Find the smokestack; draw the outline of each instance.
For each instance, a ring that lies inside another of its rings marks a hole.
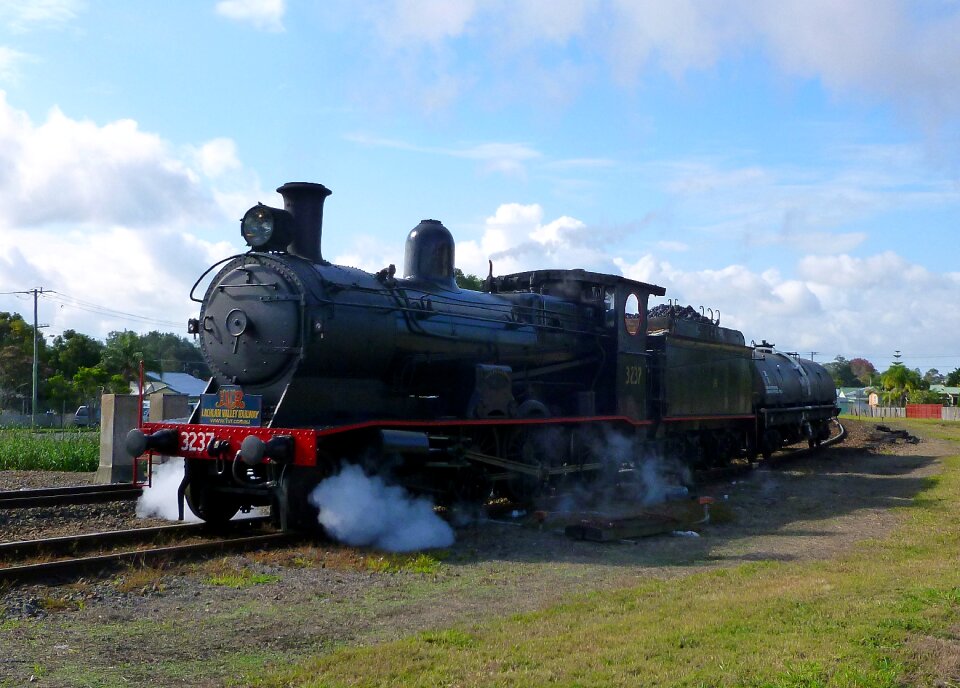
[[[294,236],[287,249],[290,253],[317,263],[323,262],[321,250],[323,206],[325,200],[332,192],[321,184],[308,182],[289,182],[276,189],[284,197],[284,208],[294,217]]]

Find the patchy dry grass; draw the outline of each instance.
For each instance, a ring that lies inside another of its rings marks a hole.
[[[863,542],[840,559],[802,563],[761,562],[618,590],[589,593],[550,608],[464,628],[442,629],[375,646],[339,649],[259,680],[263,686],[435,686],[541,686],[850,686],[955,685],[960,665],[960,505],[960,455],[945,458],[943,474],[927,480],[925,489],[904,509],[905,523],[889,538]],[[931,422],[896,422],[896,426],[960,442],[960,425]]]
[[[130,566],[114,580],[114,586],[119,592],[126,593],[138,592],[144,594],[163,591],[165,587],[162,581],[167,572],[164,568],[147,566],[143,567]]]

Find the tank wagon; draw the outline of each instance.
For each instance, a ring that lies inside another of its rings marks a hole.
[[[199,317],[188,322],[213,373],[202,401],[187,424],[148,423],[130,433],[126,447],[133,456],[155,452],[184,458],[185,475],[180,494],[202,520],[223,522],[241,509],[269,505],[283,528],[309,527],[318,521],[307,496],[320,481],[354,462],[441,502],[484,499],[492,494],[523,500],[567,480],[622,476],[653,456],[667,456],[692,466],[723,465],[738,457],[767,456],[787,442],[825,440],[837,408],[832,379],[821,366],[767,345],[746,346],[741,332],[719,326],[719,320],[667,305],[648,312],[648,299],[665,295],[664,287],[584,270],[539,270],[494,277],[492,264],[482,292],[460,289],[455,282],[455,244],[449,231],[437,220],[423,220],[407,236],[402,277],[392,264],[377,273],[331,264],[321,256],[323,204],[330,191],[320,184],[297,182],[280,186],[284,209],[255,205],[241,220],[241,234],[251,250],[214,264],[194,287],[216,269],[200,303]]]

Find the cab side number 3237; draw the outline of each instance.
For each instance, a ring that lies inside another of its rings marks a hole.
[[[213,440],[215,436],[213,432],[201,432],[191,431],[181,434],[181,441],[180,450],[184,452],[203,452]]]

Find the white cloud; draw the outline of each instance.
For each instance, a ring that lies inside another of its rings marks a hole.
[[[229,171],[240,168],[240,162],[237,156],[237,147],[233,140],[226,138],[217,138],[202,145],[196,152],[197,165],[207,177],[218,177]]]
[[[274,32],[279,32],[284,30],[282,21],[285,13],[285,0],[220,0],[216,6],[216,12],[222,16],[241,22],[247,22],[258,29]]]
[[[20,69],[21,64],[32,59],[30,56],[7,46],[0,46],[0,81],[9,82],[18,82],[21,76]]]
[[[40,124],[10,105],[0,93],[0,201],[5,209],[0,222],[0,285],[3,291],[41,287],[113,309],[179,325],[181,333],[187,316],[196,314],[186,295],[195,279],[212,263],[237,251],[227,242],[211,242],[193,232],[234,221],[254,198],[272,201],[237,158],[235,146],[226,139],[217,139],[200,146],[173,146],[155,134],[143,131],[132,119],[101,124],[72,119],[55,107]],[[111,329],[148,329],[160,326],[89,313],[72,305],[47,304],[43,319],[51,323],[53,332],[70,327],[102,338]],[[4,303],[0,309],[20,308],[19,303]]]
[[[470,80],[452,76],[469,74],[478,46],[486,62],[498,69],[497,88],[516,97],[543,99],[553,83],[564,82],[565,97],[585,83],[583,71],[602,65],[618,82],[633,87],[652,69],[663,70],[680,80],[688,71],[711,69],[724,60],[759,51],[765,52],[784,75],[821,81],[831,92],[848,97],[878,99],[931,125],[960,113],[960,92],[952,86],[960,79],[960,14],[956,3],[918,5],[904,0],[779,0],[728,0],[704,3],[693,0],[613,0],[607,3],[590,0],[532,0],[523,2],[459,0],[386,0],[365,6],[364,19],[375,32],[387,60],[395,65],[401,51],[407,84],[456,82],[458,93],[470,86]],[[582,56],[578,70],[551,52],[557,44],[573,44]],[[489,98],[489,81],[473,83]]]
[[[465,32],[468,23],[474,15],[478,3],[474,0],[391,0],[391,2],[370,11],[370,17],[375,23],[382,37],[393,47],[423,43],[436,44],[446,39],[459,37]]]
[[[199,186],[196,173],[174,156],[165,142],[157,135],[141,131],[134,120],[120,120],[100,126],[92,122],[71,119],[57,108],[51,110],[45,122],[35,125],[26,114],[11,107],[0,93],[0,198],[5,208],[5,221],[17,226],[36,226],[61,222],[92,222],[147,226],[190,219],[194,221],[209,219],[214,207],[209,197]]]
[[[72,21],[82,9],[84,3],[80,0],[0,0],[0,24],[4,25],[16,32],[21,32],[36,28],[61,25]]]
[[[681,252],[689,250],[689,245],[686,243],[678,241],[663,240],[657,242],[657,247],[663,250],[668,251]]]
[[[181,232],[166,229],[144,232],[118,226],[108,226],[89,231],[46,229],[28,231],[7,229],[0,233],[0,283],[20,289],[40,286],[71,298],[62,300],[56,294],[40,301],[40,318],[51,326],[49,332],[56,333],[70,328],[102,338],[109,330],[124,329],[144,330],[158,329],[185,334],[186,318],[196,316],[196,306],[187,299],[190,285],[211,263],[235,252],[226,242],[212,243]],[[73,298],[153,320],[144,322],[93,313],[76,305]]]
[[[406,151],[472,160],[477,161],[484,172],[495,172],[511,176],[523,176],[526,171],[526,164],[542,157],[541,153],[527,144],[506,142],[491,142],[455,147],[422,146],[398,140],[381,138],[356,133],[345,135],[346,140],[366,146],[397,149]]]
[[[957,355],[956,341],[960,333],[960,306],[955,299],[960,279],[948,274],[935,274],[893,253],[887,252],[861,259],[848,256],[804,256],[796,265],[796,276],[787,279],[774,269],[759,274],[737,264],[718,269],[684,269],[647,254],[635,261],[616,260],[624,276],[667,286],[667,298],[678,298],[684,303],[720,310],[723,325],[742,330],[747,340],[765,338],[785,349],[839,353],[849,358],[858,355],[874,356],[898,348],[915,356]],[[885,362],[882,358],[874,362],[881,367]]]

